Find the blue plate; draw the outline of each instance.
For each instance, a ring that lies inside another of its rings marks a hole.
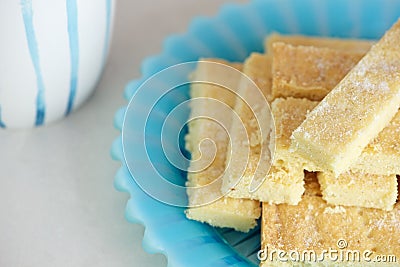
[[[340,37],[379,39],[400,15],[400,1],[394,0],[277,0],[256,0],[244,5],[235,5],[231,4],[223,6],[217,16],[213,18],[198,17],[193,20],[186,34],[170,37],[165,41],[163,52],[159,55],[148,58],[142,63],[142,78],[127,85],[124,97],[129,101],[144,81],[159,71],[174,64],[196,60],[200,57],[217,57],[232,61],[242,61],[252,52],[263,52],[263,38],[273,31],[290,34],[301,34]],[[114,141],[112,148],[112,157],[122,163],[115,179],[115,187],[119,190],[131,194],[126,209],[127,221],[143,224],[146,228],[143,243],[144,249],[150,253],[163,253],[168,259],[168,266],[256,266],[258,262],[256,256],[260,242],[259,227],[246,234],[226,229],[216,229],[204,224],[186,219],[184,209],[165,204],[154,199],[144,192],[131,175],[136,170],[152,175],[145,165],[129,164],[125,156],[135,157],[136,153],[135,141],[137,136],[143,135],[143,129],[137,126],[137,121],[147,114],[134,109],[123,108],[116,113],[115,126],[120,130],[124,129],[125,152],[122,145],[122,135]],[[185,173],[172,166],[165,157],[161,156],[155,146],[150,156],[151,161],[172,177],[174,183],[182,184],[186,178]],[[155,115],[148,122],[149,134],[157,137],[159,127],[176,104],[176,101],[165,101],[157,107],[159,116]],[[189,97],[184,86],[172,99],[183,101]],[[142,96],[143,108],[152,104]],[[177,119],[178,123],[184,121],[188,114]],[[147,181],[152,181],[150,177],[146,177]]]

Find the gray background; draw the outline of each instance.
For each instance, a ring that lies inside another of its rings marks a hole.
[[[138,77],[140,62],[146,57],[160,52],[163,39],[170,34],[185,32],[191,18],[197,15],[214,15],[225,0],[180,0],[146,1],[117,0],[113,39],[108,63],[102,78],[94,94],[84,106],[67,118],[51,125],[37,129],[14,131],[0,131],[0,267],[51,266],[114,266],[166,266],[167,262],[163,255],[149,255],[142,250],[141,243],[143,232],[143,226],[130,224],[124,218],[124,211],[127,198],[126,194],[116,192],[113,186],[113,180],[119,164],[110,159],[109,152],[112,141],[119,133],[113,129],[113,117],[116,110],[125,103],[122,96],[124,86],[130,80]],[[245,2],[237,0],[233,2]]]

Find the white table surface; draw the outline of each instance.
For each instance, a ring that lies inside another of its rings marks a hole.
[[[167,261],[163,255],[150,255],[144,252],[141,245],[143,226],[128,223],[123,216],[128,195],[116,191],[113,186],[113,180],[119,164],[111,160],[109,153],[111,144],[118,133],[113,127],[113,117],[116,110],[125,103],[122,96],[124,86],[130,80],[138,77],[140,62],[146,57],[160,52],[162,41],[168,35],[185,31],[192,17],[198,15],[214,15],[225,0],[165,0],[151,1],[117,0],[113,39],[108,63],[102,78],[94,94],[85,105],[66,119],[42,128],[16,131],[0,130],[0,267],[94,266],[98,267],[105,266],[119,267],[136,266],[167,266]]]

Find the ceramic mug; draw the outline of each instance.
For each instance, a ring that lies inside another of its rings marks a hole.
[[[17,1],[8,0],[0,2],[0,128],[22,128],[43,125],[66,116],[83,103],[91,94],[99,79],[107,57],[113,20],[114,0],[23,0]]]

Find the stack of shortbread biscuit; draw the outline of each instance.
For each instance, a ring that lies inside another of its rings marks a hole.
[[[201,172],[189,172],[187,185],[192,186],[202,186],[217,181],[206,190],[188,190],[188,197],[191,207],[186,212],[188,218],[220,227],[229,227],[246,233],[257,224],[257,219],[262,215],[262,248],[277,251],[313,251],[318,255],[329,249],[343,251],[360,251],[360,260],[326,258],[322,261],[286,259],[285,264],[299,266],[306,264],[324,266],[399,266],[392,262],[381,265],[375,265],[379,256],[389,255],[397,257],[397,264],[400,264],[400,204],[398,200],[398,178],[400,165],[400,22],[397,22],[377,43],[361,40],[326,38],[273,34],[267,38],[265,46],[266,54],[253,53],[241,64],[212,59],[207,60],[227,65],[242,71],[258,86],[265,98],[268,109],[264,109],[262,100],[252,109],[262,117],[262,113],[270,109],[275,126],[271,136],[275,142],[272,148],[269,138],[255,138],[255,142],[244,139],[260,135],[247,106],[234,93],[245,99],[252,96],[238,78],[225,77],[233,91],[223,90],[216,85],[195,83],[191,88],[191,98],[202,97],[216,99],[228,105],[241,119],[247,132],[246,136],[236,134],[237,122],[228,122],[232,114],[226,110],[224,115],[205,100],[191,106],[191,118],[206,113],[211,116],[224,117],[231,128],[230,136],[226,135],[221,127],[213,121],[193,120],[189,123],[189,132],[186,138],[187,149],[192,153],[192,161],[190,168],[196,170],[196,164],[211,160],[205,155],[216,148],[217,152],[210,165]],[[213,80],[215,76],[223,74],[200,62],[193,77],[203,80]],[[265,180],[256,191],[248,190],[257,168],[267,169]],[[262,148],[274,152],[271,161],[258,166],[259,152]],[[244,142],[250,142],[250,153],[236,153],[232,158],[233,146],[239,146]],[[261,266],[284,266],[282,259],[266,257]],[[208,196],[218,195],[222,192],[229,193],[206,205],[201,205]],[[214,140],[215,144],[204,144],[199,150],[199,144],[207,138]],[[367,258],[362,253],[371,252]]]

